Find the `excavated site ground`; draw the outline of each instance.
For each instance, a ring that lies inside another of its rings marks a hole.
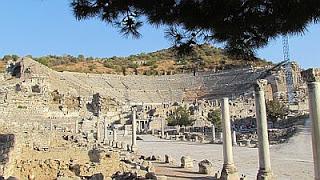
[[[223,162],[223,150],[221,144],[204,144],[192,142],[185,142],[160,139],[150,135],[139,135],[143,140],[138,141],[139,153],[146,156],[157,155],[161,156],[163,159],[166,154],[174,158],[177,162],[173,165],[171,165],[160,163],[153,163],[156,167],[156,173],[160,175],[165,175],[170,179],[206,179],[214,177],[198,174],[198,163],[206,158],[213,163],[215,173],[216,172],[221,171]],[[292,180],[313,179],[313,162],[312,157],[311,130],[308,122],[304,127],[299,129],[299,132],[286,143],[273,145],[270,148],[272,169],[277,179],[284,180]],[[255,179],[258,169],[258,148],[236,147],[233,148],[234,154],[234,161],[240,175],[244,174],[249,179]],[[181,157],[186,155],[190,156],[194,161],[194,168],[187,170],[179,167]]]

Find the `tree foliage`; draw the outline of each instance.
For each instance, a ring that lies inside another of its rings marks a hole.
[[[199,41],[212,41],[226,43],[226,49],[229,54],[239,56],[247,59],[254,57],[254,50],[266,46],[271,39],[284,34],[301,34],[305,32],[308,24],[319,22],[320,14],[320,0],[214,0],[72,0],[71,4],[75,17],[79,20],[98,17],[101,20],[113,26],[118,27],[120,32],[126,36],[141,37],[139,29],[145,22],[157,26],[164,25],[169,27],[166,33],[166,37],[172,39],[177,48],[182,51],[188,50]]]
[[[169,115],[167,119],[169,127],[170,126],[174,126],[178,125],[183,126],[188,126],[192,124],[194,120],[190,118],[190,116],[189,112],[186,107],[182,107],[180,106],[170,115]]]
[[[2,60],[6,62],[10,60],[17,61],[19,58],[19,56],[17,55],[12,54],[14,55],[4,55],[2,59]]]
[[[269,119],[270,120],[274,123],[278,121],[279,119],[283,119],[288,113],[288,110],[284,103],[281,102],[277,100],[275,100],[267,102],[266,106],[267,110],[267,115]]]
[[[221,111],[219,110],[210,110],[208,114],[208,121],[210,121],[213,125],[214,123],[215,128],[219,130],[221,130],[222,125],[221,124],[221,119],[222,121],[221,115]]]

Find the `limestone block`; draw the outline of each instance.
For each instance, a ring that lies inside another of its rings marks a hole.
[[[121,148],[121,142],[116,142],[116,148]]]
[[[127,144],[127,151],[131,151],[131,147],[130,144]]]
[[[123,142],[121,144],[121,149],[125,149],[127,146],[127,144]]]
[[[161,161],[161,157],[160,156],[152,155],[151,158],[152,161]]]
[[[195,142],[198,142],[198,136],[195,136],[194,139]]]
[[[200,136],[199,139],[200,143],[204,143],[204,137]]]
[[[155,167],[153,166],[147,166],[147,172],[155,172]]]
[[[244,141],[246,147],[250,147],[251,145],[251,140],[249,138],[248,140]]]
[[[214,172],[212,163],[208,160],[204,160],[200,162],[199,161],[198,167],[199,165],[199,173],[204,174],[212,174]]]
[[[156,174],[153,172],[148,172],[147,174],[146,172],[145,178],[149,180],[156,180],[157,178]]]
[[[156,179],[159,180],[167,180],[167,176],[156,176]]]
[[[167,155],[165,155],[165,163],[170,163],[171,165],[174,161],[174,160],[171,156]]]
[[[181,159],[181,167],[184,168],[193,168],[193,160],[188,156],[183,156]]]

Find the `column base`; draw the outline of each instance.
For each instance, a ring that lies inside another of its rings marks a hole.
[[[272,172],[273,171],[259,170],[257,176],[257,180],[274,180],[275,178]]]
[[[221,175],[220,180],[238,180],[240,179],[239,176],[238,172],[234,164],[225,164],[224,163],[223,168],[221,172]]]
[[[116,148],[116,144],[117,142],[116,141],[112,141],[111,145],[112,144],[111,146],[115,148]]]
[[[137,152],[138,150],[138,149],[137,145],[132,145],[131,148],[132,153],[133,152]]]
[[[106,138],[103,142],[104,145],[108,145],[108,140]]]

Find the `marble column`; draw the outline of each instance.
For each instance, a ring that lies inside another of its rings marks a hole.
[[[127,136],[128,134],[128,130],[125,125],[124,129],[124,133],[123,136]]]
[[[143,129],[144,123],[144,121],[140,121],[140,122],[139,126],[140,124],[139,128],[140,126],[140,131],[138,132],[143,133],[144,127]]]
[[[113,130],[113,139],[114,145],[116,143],[117,139],[117,131],[115,127]]]
[[[136,123],[137,129],[136,130],[139,134],[140,132],[140,121],[137,121],[136,119]]]
[[[216,136],[215,131],[215,127],[216,126],[212,125],[212,142],[214,143],[216,141],[215,136]]]
[[[237,145],[236,132],[237,131],[232,131],[232,137],[233,145],[236,146]]]
[[[100,125],[100,121],[97,122],[97,128],[96,126],[97,130],[96,133],[97,131],[97,142],[99,142],[100,143],[102,139],[101,136],[101,130]]]
[[[231,126],[230,115],[229,106],[229,102],[228,98],[223,98],[222,103],[222,118],[223,138],[223,151],[224,161],[223,168],[221,172],[221,180],[239,180],[239,176],[236,168],[234,164],[232,148],[232,139]]]
[[[221,131],[219,134],[219,138],[222,143],[223,141],[223,133]]]
[[[165,137],[164,126],[165,126],[164,123],[164,119],[162,116],[161,119],[162,117],[161,122],[161,138],[164,138]]]
[[[259,169],[257,175],[257,179],[260,180],[267,180],[274,179],[273,174],[271,168],[270,154],[268,136],[268,130],[267,119],[266,106],[264,88],[267,84],[267,80],[261,79],[263,80],[258,80],[256,84],[255,85],[255,95],[256,117],[257,130],[258,138],[258,142],[259,164]]]
[[[108,126],[107,119],[104,119],[104,143],[107,143],[108,141]]]
[[[313,158],[314,166],[315,180],[320,180],[320,68],[313,68],[302,72],[302,75],[307,82],[308,87],[309,101],[309,106],[310,118],[312,122],[312,138]]]
[[[137,129],[136,113],[137,110],[136,107],[133,107],[132,110],[132,143],[131,148],[132,152],[136,152],[138,149],[136,141],[137,135],[136,133]]]

